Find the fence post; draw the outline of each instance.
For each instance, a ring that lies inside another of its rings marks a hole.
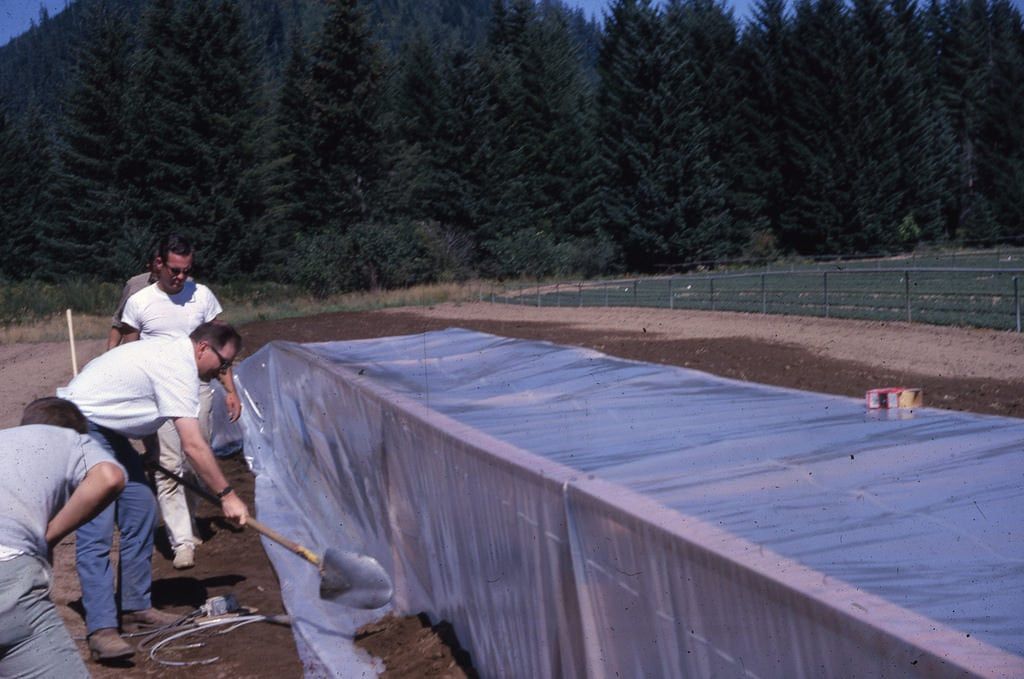
[[[538,280],[537,287],[537,306],[539,309],[542,305],[541,300],[541,286],[539,281]]]
[[[609,305],[609,283],[606,281],[604,285],[604,306],[607,308]]]
[[[670,275],[668,282],[668,286],[669,310],[674,309],[673,284],[673,279]]]
[[[710,307],[713,312],[715,309],[714,283],[714,277],[710,278],[709,277],[710,299]]]
[[[766,276],[763,272],[761,276],[762,308],[762,314],[766,314],[767,312],[766,280]]]
[[[582,295],[583,282],[578,282],[578,308],[582,308],[583,304]]]
[[[1019,292],[1019,279],[1018,275],[1013,277],[1016,320],[1016,332],[1021,333],[1021,308]]]
[[[633,305],[634,307],[638,306],[638,295],[639,279],[634,281],[633,292]]]
[[[556,303],[556,307],[560,307],[560,290],[559,292],[560,283],[556,283],[555,289]]]
[[[829,297],[828,286],[828,273],[826,270],[823,274],[823,286],[824,308],[824,314],[826,318],[830,317]]]
[[[905,271],[905,295],[906,303],[907,321],[908,323],[912,322],[911,310],[910,291],[910,278],[909,271]]]

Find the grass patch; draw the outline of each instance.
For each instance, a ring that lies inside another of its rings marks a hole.
[[[426,306],[452,301],[465,301],[479,297],[480,283],[448,283],[417,286],[409,289],[339,294],[320,299],[301,293],[295,288],[273,284],[255,285],[232,284],[212,286],[225,310],[221,318],[238,325],[253,321],[300,317],[340,311],[365,311],[406,306]],[[100,301],[84,294],[84,287],[77,283],[71,284],[80,304],[67,304],[72,298],[67,292],[55,289],[63,286],[24,283],[7,286],[0,303],[10,300],[13,304],[0,315],[0,344],[27,342],[66,341],[68,333],[64,309],[72,307],[75,335],[78,340],[107,338],[110,327],[110,315],[119,298],[121,288],[107,284],[109,296]],[[42,298],[37,304],[29,305],[29,291],[33,291]],[[25,290],[9,290],[23,286]]]

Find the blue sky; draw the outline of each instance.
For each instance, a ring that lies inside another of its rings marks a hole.
[[[66,4],[70,4],[70,0],[0,0],[0,46],[5,45],[12,38],[28,30],[32,21],[38,22],[41,7],[45,6],[52,16],[65,8]]]

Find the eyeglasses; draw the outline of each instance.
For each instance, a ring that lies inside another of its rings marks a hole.
[[[191,266],[183,268],[175,267],[166,267],[169,272],[175,277],[183,274],[187,276],[191,274],[192,268]]]
[[[233,360],[226,360],[212,344],[206,345],[211,349],[218,358],[220,362],[219,369],[218,367],[219,372],[224,372],[232,367]]]

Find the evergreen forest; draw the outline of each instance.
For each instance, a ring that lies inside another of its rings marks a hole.
[[[200,249],[200,277],[220,281],[255,279],[296,284],[317,295],[449,280],[664,272],[699,261],[770,257],[781,254],[900,253],[928,244],[994,244],[1024,239],[1024,22],[1010,0],[761,0],[743,22],[718,0],[614,0],[600,22],[555,0],[78,0],[0,50],[0,281],[90,279],[117,281],[140,271],[153,237],[173,230],[190,236]]]

